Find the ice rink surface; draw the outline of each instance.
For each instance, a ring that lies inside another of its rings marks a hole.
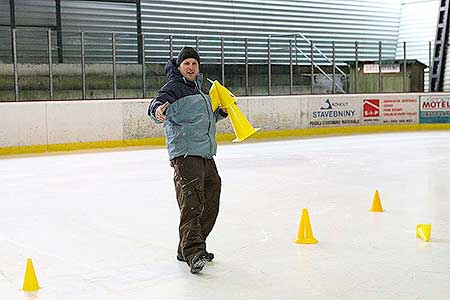
[[[187,265],[175,260],[178,237],[178,211],[172,179],[173,175],[165,149],[144,149],[90,153],[79,153],[0,158],[0,300],[34,299],[51,300],[137,300],[142,299],[169,300],[338,299],[450,299],[450,131],[361,135],[219,145],[216,161],[222,178],[221,210],[216,226],[207,242],[208,250],[217,256],[199,276],[190,274]],[[313,232],[319,243],[314,245],[295,244],[302,208],[308,208]],[[41,289],[34,295],[25,295],[21,290],[27,257],[32,258]],[[415,228],[418,223],[432,223],[432,240],[427,243],[415,237]],[[369,213],[375,189],[378,188],[385,213]]]

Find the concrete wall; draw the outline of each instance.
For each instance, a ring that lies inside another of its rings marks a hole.
[[[18,64],[18,87],[20,100],[50,100],[48,66],[44,64]],[[61,100],[76,100],[82,98],[82,78],[81,64],[53,64],[53,89],[54,99]],[[113,73],[111,64],[86,64],[86,91],[88,99],[113,99]],[[142,97],[142,66],[135,64],[117,64],[116,68],[117,84],[117,98],[128,99]],[[249,64],[249,86],[248,95],[268,95],[268,66],[263,64]],[[237,95],[245,95],[245,64],[227,64],[225,68],[225,85]],[[289,95],[289,76],[290,72],[289,65],[271,65],[272,95]],[[153,64],[146,64],[146,97],[151,98],[166,81],[164,69],[164,64]],[[0,64],[0,102],[14,101],[14,81],[13,64]],[[299,66],[293,67],[293,92],[297,94],[309,94],[311,79],[309,66]],[[332,93],[332,82],[316,70],[314,77],[314,94],[320,94]],[[206,64],[202,65],[202,72],[207,78],[221,80],[221,64]],[[338,73],[336,77],[336,83],[344,90],[348,89],[346,79]],[[330,67],[322,66],[321,68],[331,76],[332,71]],[[205,81],[203,87],[209,90],[210,84]],[[346,72],[346,67],[340,67]]]
[[[147,115],[148,100],[109,100],[38,102],[0,103],[0,148],[11,147],[113,141],[122,141],[163,137],[162,126],[154,124]],[[427,97],[428,101],[436,101],[440,103],[436,108],[440,115],[443,110],[449,117],[440,121],[442,123],[450,123],[450,94],[413,93],[415,94],[381,94],[290,96],[258,97],[238,97],[238,106],[254,127],[261,127],[263,132],[280,130],[299,129],[318,127],[338,127],[342,126],[414,124],[420,123],[420,97]],[[218,133],[233,133],[229,120],[219,122]],[[378,107],[379,115],[366,116],[366,110],[374,107]],[[335,115],[347,115],[343,117],[335,117]]]

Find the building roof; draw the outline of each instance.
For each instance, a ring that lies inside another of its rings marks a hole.
[[[403,59],[387,59],[381,61],[382,65],[385,64],[401,64],[405,63]],[[411,65],[416,64],[423,67],[423,68],[427,68],[428,66],[416,59],[407,59],[406,62],[407,65]],[[378,64],[379,60],[359,60],[358,63],[359,65],[366,64]],[[350,67],[355,66],[355,61],[347,61],[347,63]]]

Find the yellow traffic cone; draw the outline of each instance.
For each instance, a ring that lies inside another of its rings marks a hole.
[[[212,84],[216,86],[216,88],[220,101],[220,105],[225,108],[227,108],[237,101],[236,98],[227,88],[222,85],[216,80],[216,81]]]
[[[416,237],[420,238],[425,241],[428,242],[430,241],[431,235],[431,224],[418,224],[416,227]]]
[[[314,236],[313,235],[309,217],[308,210],[305,208],[303,208],[302,213],[301,219],[299,227],[297,239],[295,242],[299,244],[314,244],[319,242],[314,238]]]
[[[215,112],[220,104],[220,99],[218,91],[217,84],[214,83],[218,81],[214,81],[209,80],[212,84],[211,88],[210,89],[209,94],[211,102],[213,112]]]
[[[380,197],[377,189],[375,192],[375,193],[372,204],[372,207],[368,210],[371,212],[383,212],[383,209],[381,204]]]
[[[218,81],[214,81],[210,91],[210,96],[213,108],[216,107],[217,99],[218,97],[221,107],[226,108],[229,115],[236,138],[233,142],[240,142],[246,139],[261,129],[259,128],[254,128],[249,122],[240,110],[236,104],[236,98],[228,89],[221,85]]]
[[[26,271],[25,274],[23,286],[22,290],[28,292],[32,292],[36,291],[40,289],[35,272],[32,262],[33,261],[29,258],[27,261]]]

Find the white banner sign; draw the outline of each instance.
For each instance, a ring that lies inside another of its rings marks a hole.
[[[400,73],[400,65],[398,64],[382,64],[381,71],[383,73]],[[363,69],[363,73],[371,74],[372,73],[379,73],[379,65],[377,64],[364,64]]]

